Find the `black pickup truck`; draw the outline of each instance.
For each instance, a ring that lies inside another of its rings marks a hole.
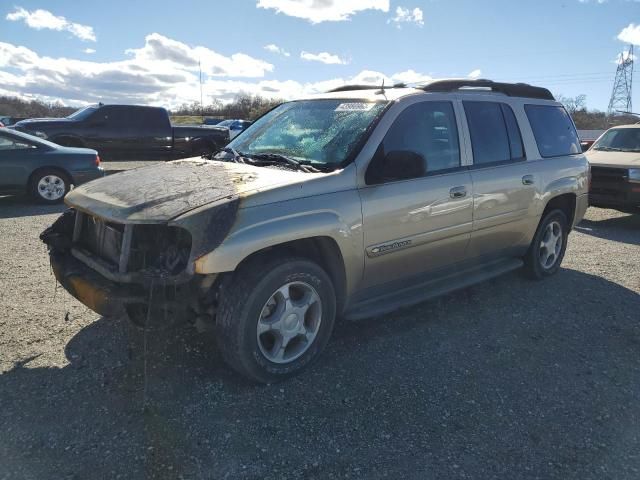
[[[212,126],[171,126],[168,113],[164,108],[128,105],[108,105],[98,104],[84,107],[65,118],[37,119],[22,120],[13,126],[17,130],[44,138],[60,145],[74,147],[85,147],[97,150],[102,159],[113,160],[168,160],[209,154],[223,148],[229,141],[229,130]]]

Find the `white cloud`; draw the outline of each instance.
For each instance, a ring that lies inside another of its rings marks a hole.
[[[631,23],[620,32],[617,37],[620,41],[638,46],[640,46],[640,25],[636,25]]]
[[[6,19],[10,21],[18,21],[23,20],[26,25],[37,30],[48,29],[59,31],[66,31],[84,41],[96,41],[96,36],[92,27],[68,21],[64,16],[57,16],[46,10],[40,9],[29,11],[18,6],[15,10],[7,15]]]
[[[403,83],[407,84],[416,83],[422,83],[430,81],[433,79],[431,76],[419,73],[413,70],[409,69],[409,70],[392,75],[391,79],[393,83]]]
[[[304,51],[302,51],[299,58],[309,61],[315,61],[327,64],[339,64],[343,65],[348,64],[348,61],[342,58],[337,55],[326,52],[321,52],[316,54]]]
[[[200,46],[192,47],[182,42],[174,40],[157,33],[146,35],[144,47],[137,49],[129,49],[125,52],[134,56],[136,63],[145,62],[152,62],[160,64],[166,64],[167,68],[176,68],[197,71],[200,65],[204,73],[213,76],[262,77],[267,72],[273,71],[273,64],[254,58],[242,53],[237,53],[227,57],[220,54],[206,47]]]
[[[87,54],[92,54],[96,52],[96,50],[91,48],[87,48],[82,51]]]
[[[272,9],[279,13],[294,17],[305,19],[315,24],[327,21],[342,21],[349,20],[351,16],[358,12],[366,10],[377,10],[387,13],[389,10],[389,0],[258,0],[257,4],[257,8]]]
[[[476,69],[472,71],[466,76],[471,79],[477,79],[481,77],[482,73],[483,72],[479,69]]]
[[[49,102],[60,101],[68,105],[82,105],[96,102],[158,105],[173,109],[183,103],[191,103],[200,99],[199,77],[197,63],[191,58],[192,48],[174,51],[172,56],[161,49],[153,49],[147,46],[131,51],[134,56],[108,62],[42,56],[26,47],[0,42],[0,94],[18,96],[24,98],[39,98]],[[239,78],[205,75],[203,87],[205,103],[217,98],[226,103],[242,92],[271,98],[292,99],[323,92],[345,84],[381,84],[384,78],[385,85],[401,82],[416,82],[430,80],[429,76],[410,70],[387,75],[378,71],[364,70],[355,75],[335,78],[320,78],[313,82],[301,82],[291,79]],[[226,65],[229,72],[246,70],[246,66],[238,67]]]
[[[270,52],[288,57],[290,56],[290,53],[284,49],[274,44],[269,44],[264,46],[264,49]]]
[[[413,23],[421,27],[424,25],[423,12],[420,8],[416,7],[412,10],[399,6],[396,9],[396,16],[389,20],[388,23],[394,22],[399,29],[402,24]]]
[[[273,69],[272,65],[240,53],[226,57],[203,47],[190,47],[157,34],[148,35],[144,47],[128,51],[131,57],[115,61],[105,62],[72,59],[64,57],[53,58],[39,55],[26,47],[0,42],[0,85],[3,90],[21,96],[28,95],[45,98],[57,98],[66,103],[73,104],[102,101],[106,103],[144,103],[171,106],[199,98],[199,83],[198,58],[202,58],[202,65],[205,81],[210,82],[213,78],[226,77],[260,77]],[[235,81],[226,80],[231,86]]]

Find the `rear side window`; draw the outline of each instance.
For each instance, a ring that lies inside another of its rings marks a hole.
[[[524,152],[520,133],[514,113],[508,105],[495,102],[472,102],[463,102],[471,137],[474,165],[492,164],[497,163],[519,160],[524,158]]]
[[[565,109],[560,106],[536,105],[525,105],[525,110],[533,131],[539,151],[542,157],[553,157],[576,154],[581,152],[580,143],[574,125]]]
[[[166,113],[163,109],[157,108],[147,108],[145,109],[141,109],[141,126],[144,125],[148,129],[160,129],[168,127],[168,117]]]

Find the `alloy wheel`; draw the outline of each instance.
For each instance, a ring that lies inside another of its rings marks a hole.
[[[543,268],[548,269],[552,268],[558,260],[562,248],[563,240],[562,227],[558,221],[553,221],[547,225],[543,234],[539,248],[539,259]]]
[[[304,354],[312,345],[318,333],[322,317],[322,306],[320,297],[315,289],[306,282],[288,282],[274,292],[262,308],[257,324],[257,339],[260,350],[266,359],[272,362],[282,364],[292,362]]]

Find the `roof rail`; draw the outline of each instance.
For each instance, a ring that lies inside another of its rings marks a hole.
[[[533,86],[523,83],[502,83],[484,79],[451,79],[447,80],[441,80],[435,81],[420,87],[416,87],[428,92],[449,92],[462,89],[473,89],[477,88],[488,89],[492,91],[502,93],[509,96],[516,97],[523,97],[548,100],[556,100],[551,92],[546,88]]]
[[[344,85],[327,91],[327,93],[344,92],[348,91],[365,90],[377,89],[378,90],[382,89],[383,90],[389,88],[405,88],[407,84],[401,83],[397,83],[390,86],[370,85],[356,85],[358,84],[350,85]]]

